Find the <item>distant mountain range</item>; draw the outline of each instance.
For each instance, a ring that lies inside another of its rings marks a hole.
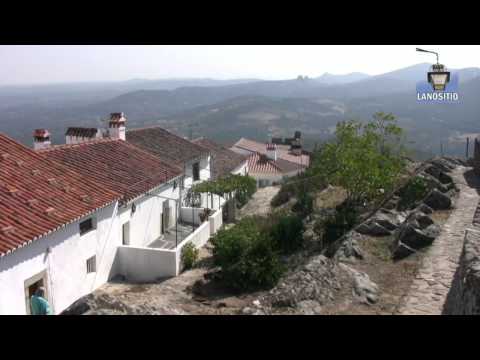
[[[324,84],[331,85],[346,84],[366,79],[370,77],[371,76],[366,74],[355,72],[357,73],[352,73],[344,75],[335,75],[327,73],[315,79],[315,80]]]
[[[478,98],[480,94],[480,68],[452,69],[460,78],[461,104],[420,104],[416,102],[415,86],[417,82],[426,78],[430,65],[425,63],[374,76],[360,73],[341,75],[325,74],[317,78],[270,81],[251,79],[229,80],[195,79],[148,80],[138,79],[118,83],[68,84],[22,88],[0,88],[0,131],[8,134],[27,144],[31,144],[31,134],[34,128],[48,128],[54,135],[54,142],[62,142],[67,126],[106,126],[104,119],[112,112],[125,112],[129,120],[128,127],[136,127],[159,124],[183,134],[205,135],[224,142],[230,142],[242,136],[265,140],[269,130],[280,136],[290,135],[295,130],[301,130],[309,144],[326,139],[330,136],[338,121],[355,118],[368,119],[376,111],[392,112],[399,117],[401,125],[407,129],[409,141],[415,141],[414,146],[425,152],[437,152],[440,141],[449,142],[451,151],[460,152],[464,144],[451,139],[462,139],[463,134],[480,132],[480,127],[477,120],[480,109]]]

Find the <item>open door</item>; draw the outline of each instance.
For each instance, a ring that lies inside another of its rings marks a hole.
[[[161,218],[162,230],[162,234],[164,234],[166,230],[168,230],[170,222],[170,212],[171,210],[169,206],[169,201],[167,200],[163,202],[162,219]]]
[[[42,286],[45,288],[46,292],[45,296],[47,300],[51,303],[49,295],[49,291],[47,279],[45,270],[44,271],[28,279],[24,282],[25,292],[26,314],[31,316],[31,307],[30,300],[38,288]]]

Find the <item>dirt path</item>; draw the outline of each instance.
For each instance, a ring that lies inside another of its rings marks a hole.
[[[259,188],[250,200],[238,213],[238,217],[241,218],[251,215],[264,215],[268,213],[271,208],[270,203],[274,196],[279,192],[280,188],[279,186],[270,186],[263,188]]]
[[[460,191],[454,210],[442,228],[442,232],[427,251],[422,260],[422,264],[404,301],[398,312],[400,314],[438,315],[442,313],[446,298],[454,276],[462,250],[465,231],[471,225],[479,200],[479,196],[476,189],[477,185],[472,180],[468,180],[465,175],[471,168],[458,167],[451,174]]]

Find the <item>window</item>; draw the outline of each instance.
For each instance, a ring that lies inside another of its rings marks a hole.
[[[197,181],[200,180],[200,165],[197,161],[197,163],[194,163],[192,167],[193,179],[193,181]]]
[[[94,223],[93,218],[90,218],[80,223],[79,228],[80,226],[80,234],[81,236],[93,230],[94,228]]]
[[[93,256],[87,260],[87,274],[91,273],[95,273],[96,271],[96,256]]]

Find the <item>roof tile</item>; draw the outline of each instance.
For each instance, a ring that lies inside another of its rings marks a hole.
[[[160,127],[152,127],[148,128],[127,130],[126,137],[127,142],[139,147],[165,161],[178,165],[182,165],[186,162],[200,157],[209,153],[209,150],[201,146],[172,133]]]
[[[0,247],[0,256],[7,254],[63,226],[89,214],[94,211],[107,205],[120,198],[120,194],[109,190],[81,175],[55,162],[51,161],[4,135],[0,133],[0,154],[11,154],[1,162],[0,171],[0,183],[6,186],[0,186]],[[65,193],[47,180],[53,178],[60,184],[73,186],[75,190],[70,194]],[[79,194],[90,194],[94,200],[91,204],[83,204],[76,199]],[[44,170],[32,177],[32,171],[40,167]],[[45,210],[53,207],[56,211],[48,215]],[[24,162],[22,167],[17,166],[18,161]]]
[[[108,139],[110,140],[98,140],[72,145],[57,146],[39,151],[43,156],[62,164],[100,184],[107,189],[121,193],[123,197],[122,201],[127,202],[181,175],[182,169],[162,161],[153,155],[125,141]],[[88,195],[80,195],[80,199],[84,202],[89,203]]]

